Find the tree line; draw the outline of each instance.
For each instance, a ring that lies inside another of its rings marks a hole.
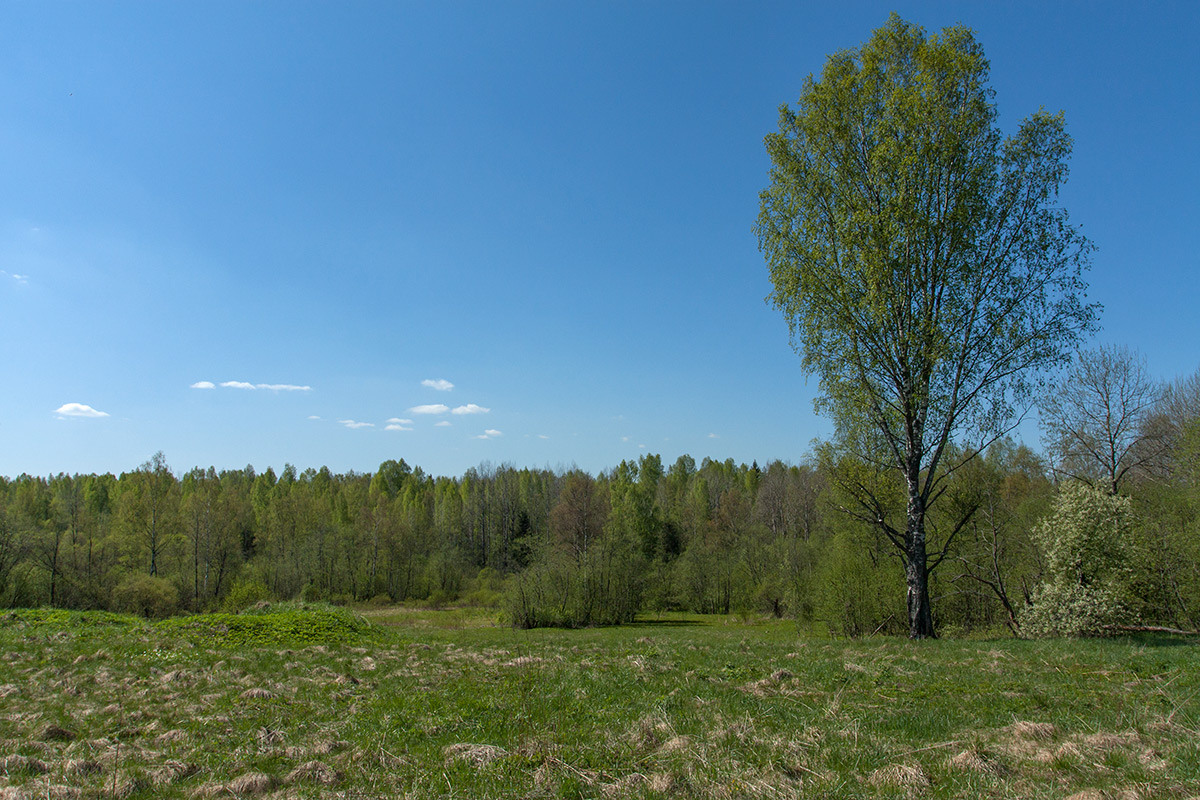
[[[778,615],[822,623],[841,634],[902,633],[908,628],[902,555],[887,528],[903,530],[907,494],[895,471],[825,442],[803,463],[742,464],[681,456],[671,465],[650,454],[600,474],[484,464],[458,477],[434,477],[402,460],[387,460],[373,473],[333,474],[329,469],[195,469],[176,476],[161,453],[126,474],[0,477],[0,605],[121,610],[153,615],[240,608],[267,599],[493,605],[519,626],[611,624],[657,610]],[[1014,633],[1093,633],[1128,622],[1196,629],[1200,617],[1200,374],[1164,387],[1147,378],[1143,361],[1125,349],[1110,348],[1082,353],[1058,390],[1047,393],[1042,414],[1046,456],[1005,438],[970,458],[960,451],[927,520],[932,608],[940,630],[1010,630]]]

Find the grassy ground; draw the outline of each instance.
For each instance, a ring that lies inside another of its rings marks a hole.
[[[1200,793],[1200,649],[1180,639],[1149,638],[1106,641],[841,641],[801,636],[793,624],[674,616],[622,628],[569,631],[517,631],[495,626],[487,612],[385,609],[368,612],[369,625],[345,611],[284,608],[253,615],[185,619],[152,625],[128,617],[43,611],[0,614],[0,797],[286,797],[323,798],[462,797],[803,797],[1186,798]]]

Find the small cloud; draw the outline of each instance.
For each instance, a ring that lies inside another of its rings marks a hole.
[[[442,421],[435,423],[435,427],[452,427],[452,423],[443,419]]]
[[[708,434],[707,438],[712,439],[717,439],[722,438],[717,434],[713,433],[709,433],[711,434]]]
[[[397,423],[388,423],[385,428],[386,431],[410,431],[414,430],[412,427]]]
[[[323,419],[320,416],[316,415],[310,415],[306,418],[309,420],[319,420]]]
[[[550,437],[546,435],[542,434],[537,434],[537,438],[544,440],[548,440]]]
[[[487,429],[484,433],[473,438],[486,440],[489,439],[493,439],[504,435],[501,431],[493,429]]]
[[[55,413],[63,417],[99,418],[108,417],[108,413],[100,411],[86,404],[74,403],[66,403],[55,410]]]
[[[195,389],[215,389],[215,384],[210,381],[199,381],[190,385],[190,388]]]
[[[374,423],[366,422],[360,422],[350,419],[346,419],[344,420],[338,420],[339,423],[350,429],[357,429],[369,427],[374,427]]]
[[[248,382],[238,381],[226,381],[219,385],[224,388],[232,388],[244,390],[255,390],[259,389],[279,392],[280,391],[311,391],[311,386],[305,385],[283,384],[268,384],[264,383],[254,384]]]
[[[483,414],[490,413],[490,409],[472,403],[465,405],[456,407],[450,412],[456,415],[479,414]]]
[[[627,436],[623,436],[622,435],[621,440],[623,443],[627,443],[631,441],[631,437]]]
[[[420,385],[440,391],[450,391],[454,388],[454,384],[444,379],[427,379],[422,381]]]
[[[29,276],[15,273],[10,273],[0,270],[0,275],[14,280],[17,284],[24,285],[28,283]]]
[[[393,417],[388,419],[387,422],[388,424],[409,425],[413,424],[412,420]]]
[[[281,384],[256,384],[255,388],[279,392],[280,391],[299,391],[304,392],[311,391],[311,386],[305,385]]]
[[[410,413],[426,415],[437,415],[444,414],[450,411],[449,407],[443,404],[429,404],[425,405],[419,405],[409,409]]]

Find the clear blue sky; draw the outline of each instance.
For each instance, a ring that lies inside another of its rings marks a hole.
[[[932,32],[959,21],[975,29],[992,64],[992,81],[1006,131],[1040,107],[1064,111],[1076,145],[1064,204],[1096,245],[1090,296],[1106,305],[1099,340],[1137,347],[1161,378],[1190,373],[1200,367],[1199,275],[1200,2],[850,3],[582,2],[9,2],[0,15],[0,475],[129,470],[162,449],[173,468],[297,465],[372,472],[383,459],[402,458],[435,474],[457,475],[482,462],[599,470],[648,452],[742,461],[799,460],[829,426],[811,410],[816,381],[805,381],[781,317],[763,302],[770,285],[752,230],[769,166],[761,140],[829,53],[864,42],[893,9]]]

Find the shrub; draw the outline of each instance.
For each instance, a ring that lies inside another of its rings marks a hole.
[[[1050,514],[1034,530],[1034,538],[1045,559],[1045,580],[1035,591],[1031,604],[1022,616],[1022,630],[1030,636],[1066,636],[1100,635],[1111,631],[1112,626],[1129,620],[1128,590],[1132,568],[1133,549],[1130,542],[1131,510],[1129,498],[1108,494],[1079,482],[1069,482],[1060,487]]]
[[[258,575],[242,575],[235,580],[222,605],[223,611],[235,613],[259,603],[273,599],[272,593]]]
[[[149,619],[160,619],[170,616],[178,611],[179,601],[179,591],[170,580],[143,574],[133,574],[125,577],[114,590],[113,603],[117,610],[142,616]]]

